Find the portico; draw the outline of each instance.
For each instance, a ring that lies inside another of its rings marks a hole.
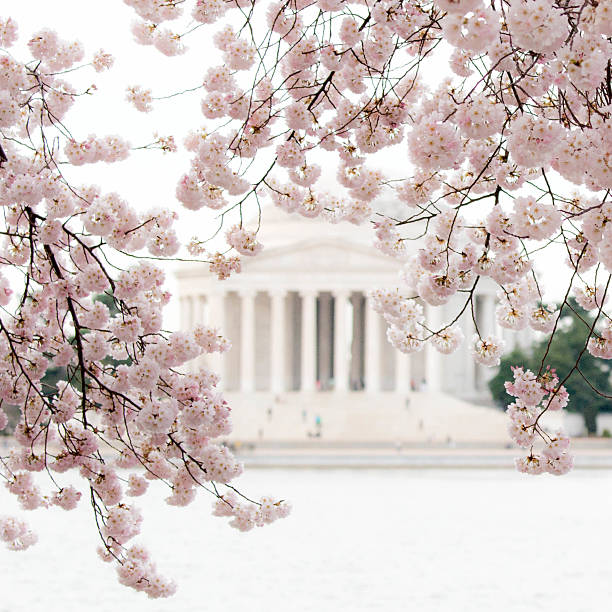
[[[243,273],[221,282],[199,268],[185,268],[178,273],[182,328],[189,329],[199,322],[218,327],[232,343],[232,349],[222,356],[211,355],[206,364],[220,375],[223,390],[251,394],[258,391],[279,394],[287,392],[313,393],[318,392],[375,394],[385,392],[407,395],[412,391],[443,391],[469,400],[485,391],[486,374],[472,359],[466,342],[455,355],[443,356],[428,347],[424,352],[408,355],[399,353],[387,342],[385,321],[370,307],[368,292],[373,288],[395,286],[401,265],[370,246],[367,229],[347,225],[335,226],[308,219],[297,219],[273,210],[271,217],[263,220],[261,240],[265,248],[256,258],[243,258]],[[485,291],[478,294],[476,315],[484,333],[494,332],[494,293]],[[460,320],[467,339],[473,335],[473,322],[466,316]],[[434,316],[443,317],[443,313],[425,312],[435,328]],[[457,305],[452,302],[446,306],[452,310]]]
[[[212,355],[209,365],[221,375],[226,390],[283,392],[288,391],[399,391],[410,387],[410,357],[395,360],[396,352],[386,342],[384,321],[368,307],[365,289],[336,291],[326,287],[316,291],[288,287],[265,291],[229,291],[210,296],[202,295],[182,296],[181,301],[186,330],[201,322],[220,328],[233,342],[231,353],[221,358]],[[237,366],[240,374],[236,381],[230,371]],[[194,312],[192,304],[200,305],[199,313]]]

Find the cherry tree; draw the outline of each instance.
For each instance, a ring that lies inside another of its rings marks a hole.
[[[497,322],[508,330],[533,329],[552,338],[571,297],[596,316],[585,324],[583,352],[612,359],[612,320],[605,310],[612,269],[612,68],[612,3],[608,0],[424,0],[297,0],[257,2],[250,0],[124,0],[134,10],[133,35],[137,42],[174,59],[190,75],[202,62],[189,54],[190,42],[201,36],[213,40],[220,62],[204,67],[197,87],[186,86],[175,95],[201,96],[201,114],[181,144],[193,156],[182,177],[175,177],[177,205],[148,211],[105,186],[75,184],[67,178],[69,166],[123,162],[134,149],[121,135],[75,135],[69,127],[83,93],[70,80],[75,70],[112,70],[113,56],[103,50],[89,56],[82,45],[48,29],[23,33],[29,56],[16,57],[17,25],[9,14],[0,18],[0,200],[4,215],[0,289],[1,403],[22,410],[14,436],[20,447],[1,459],[0,473],[25,510],[54,505],[70,510],[78,504],[82,492],[61,480],[69,470],[83,478],[101,540],[101,558],[116,563],[120,582],[155,597],[172,595],[176,586],[160,575],[145,549],[129,541],[138,533],[142,515],[128,498],[142,495],[151,480],[167,484],[170,505],[188,505],[201,487],[214,496],[214,514],[229,517],[231,525],[245,531],[287,515],[289,504],[277,498],[252,499],[230,484],[243,468],[220,440],[231,432],[230,409],[217,388],[218,375],[201,366],[186,368],[205,353],[226,351],[230,343],[215,329],[200,325],[188,332],[165,333],[161,313],[170,298],[157,260],[177,257],[182,246],[222,280],[239,271],[241,258],[256,256],[264,246],[257,240],[264,200],[290,213],[337,223],[369,224],[378,249],[406,263],[397,287],[372,290],[375,306],[388,322],[388,340],[403,353],[417,352],[428,345],[445,354],[467,341],[478,364],[496,366],[504,348],[502,339],[482,333],[475,315],[475,290],[484,277],[498,285]],[[567,435],[547,432],[540,423],[544,412],[563,409],[570,400],[564,386],[568,376],[582,376],[578,362],[561,381],[544,357],[537,373],[517,366],[506,390],[516,399],[507,409],[510,437],[528,453],[516,463],[522,472],[564,474],[573,466]],[[219,211],[208,235],[184,240],[173,228],[179,209]],[[19,517],[0,521],[0,537],[13,549],[27,549],[37,538]],[[146,114],[159,103],[158,83],[133,83],[126,92],[128,106]],[[450,321],[426,320],[423,303],[434,309],[458,295],[462,304]],[[542,283],[569,279],[558,306],[545,302]],[[568,268],[565,277],[537,261],[549,250]],[[471,314],[477,334],[465,340],[456,322],[465,313]],[[50,388],[43,379],[50,366],[65,368],[66,378]],[[153,146],[169,153],[178,149],[173,137],[160,137]],[[401,205],[390,217],[378,204],[385,197]],[[334,168],[336,187],[325,190],[328,168]],[[47,473],[44,492],[32,472]],[[96,297],[102,293],[112,298],[112,310]],[[0,408],[0,428],[8,423]]]

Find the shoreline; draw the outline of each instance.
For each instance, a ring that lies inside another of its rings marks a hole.
[[[448,445],[440,444],[423,445],[414,443],[378,444],[365,442],[360,444],[347,442],[318,439],[307,443],[281,442],[272,443],[228,441],[228,445],[240,461],[248,468],[275,469],[293,468],[298,469],[466,469],[505,469],[514,470],[514,459],[523,455],[526,451],[520,448],[504,446],[494,443],[486,444],[480,443]],[[572,440],[571,448],[575,458],[575,470],[612,470],[612,438],[577,438]],[[0,456],[17,447],[11,437],[1,437],[0,442]]]
[[[249,468],[344,469],[514,469],[514,459],[525,453],[524,449],[503,447],[498,445],[425,446],[419,445],[410,446],[404,445],[393,446],[367,445],[358,446],[327,443],[300,445],[261,445],[250,448],[243,444],[231,445],[237,457]],[[574,439],[572,447],[575,458],[575,469],[612,469],[612,442],[608,439],[586,439]]]
[[[237,458],[242,461],[247,469],[284,469],[288,468],[303,469],[407,469],[411,470],[432,469],[502,469],[515,470],[514,459],[521,454],[513,453],[491,455],[487,454],[471,455],[431,455],[427,454],[397,455],[361,455],[329,454],[325,455],[307,454],[248,455],[238,454]],[[584,454],[576,456],[574,470],[612,470],[612,454]]]

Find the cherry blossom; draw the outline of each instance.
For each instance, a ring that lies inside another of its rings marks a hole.
[[[260,254],[259,227],[266,222],[264,202],[301,217],[370,226],[375,247],[404,267],[396,287],[372,290],[372,302],[387,324],[387,339],[406,354],[431,347],[446,354],[460,346],[459,317],[471,315],[476,329],[467,347],[478,366],[495,367],[505,343],[474,317],[478,290],[485,283],[497,290],[496,323],[510,333],[528,327],[550,337],[571,296],[593,315],[593,326],[585,329],[584,350],[604,360],[612,357],[608,293],[612,270],[612,107],[609,61],[612,48],[609,2],[588,0],[574,5],[556,0],[382,2],[252,2],[125,0],[137,21],[123,26],[155,63],[163,54],[192,82],[170,97],[158,83],[141,83],[142,73],[127,84],[126,113],[150,113],[175,95],[195,95],[199,105],[185,139],[156,135],[150,145],[132,146],[128,134],[84,133],[71,129],[71,115],[97,86],[82,91],[72,73],[113,71],[112,38],[102,52],[47,28],[32,32],[5,15],[0,22],[0,201],[5,213],[0,246],[0,346],[4,367],[0,375],[0,400],[22,410],[14,435],[18,448],[0,460],[0,477],[25,510],[55,506],[69,510],[82,501],[60,475],[78,473],[96,515],[102,559],[116,564],[119,582],[153,597],[166,597],[176,590],[136,539],[143,516],[135,504],[155,479],[168,488],[167,503],[178,507],[191,503],[202,488],[214,496],[214,515],[227,517],[232,526],[244,532],[287,515],[290,506],[279,497],[248,498],[231,485],[243,467],[222,442],[231,430],[231,409],[218,389],[219,377],[202,364],[206,354],[228,350],[229,343],[215,327],[165,333],[162,313],[171,298],[156,260],[178,257],[182,247],[221,280],[241,271],[241,258]],[[544,431],[540,417],[548,410],[563,410],[571,399],[550,363],[533,373],[517,366],[506,390],[516,400],[508,406],[509,435],[529,453],[515,463],[521,473],[563,475],[574,465],[566,435]],[[70,166],[121,162],[146,150],[176,151],[180,141],[192,157],[174,180],[176,202],[130,203],[112,185],[72,184]],[[180,209],[216,211],[217,222],[186,239],[174,228]],[[36,538],[19,517],[0,520],[0,538],[17,551],[29,547]],[[186,63],[195,36],[208,37],[220,57]],[[556,305],[542,292],[547,281],[557,282],[559,270],[567,271],[566,296]],[[558,270],[540,271],[539,254],[550,247],[562,252]],[[42,379],[50,366],[64,367],[65,379],[49,390]],[[42,484],[32,474],[48,470],[55,476]],[[337,184],[322,185],[329,169]],[[9,425],[5,411],[0,409],[0,428]]]

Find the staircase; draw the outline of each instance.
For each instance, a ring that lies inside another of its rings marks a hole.
[[[227,392],[225,396],[232,408],[233,432],[230,441],[257,445],[342,446],[417,444],[464,444],[507,443],[506,420],[504,413],[496,409],[472,405],[441,392],[383,393],[369,394],[365,392],[338,393],[331,392],[289,392],[276,395],[264,392],[248,394]]]

